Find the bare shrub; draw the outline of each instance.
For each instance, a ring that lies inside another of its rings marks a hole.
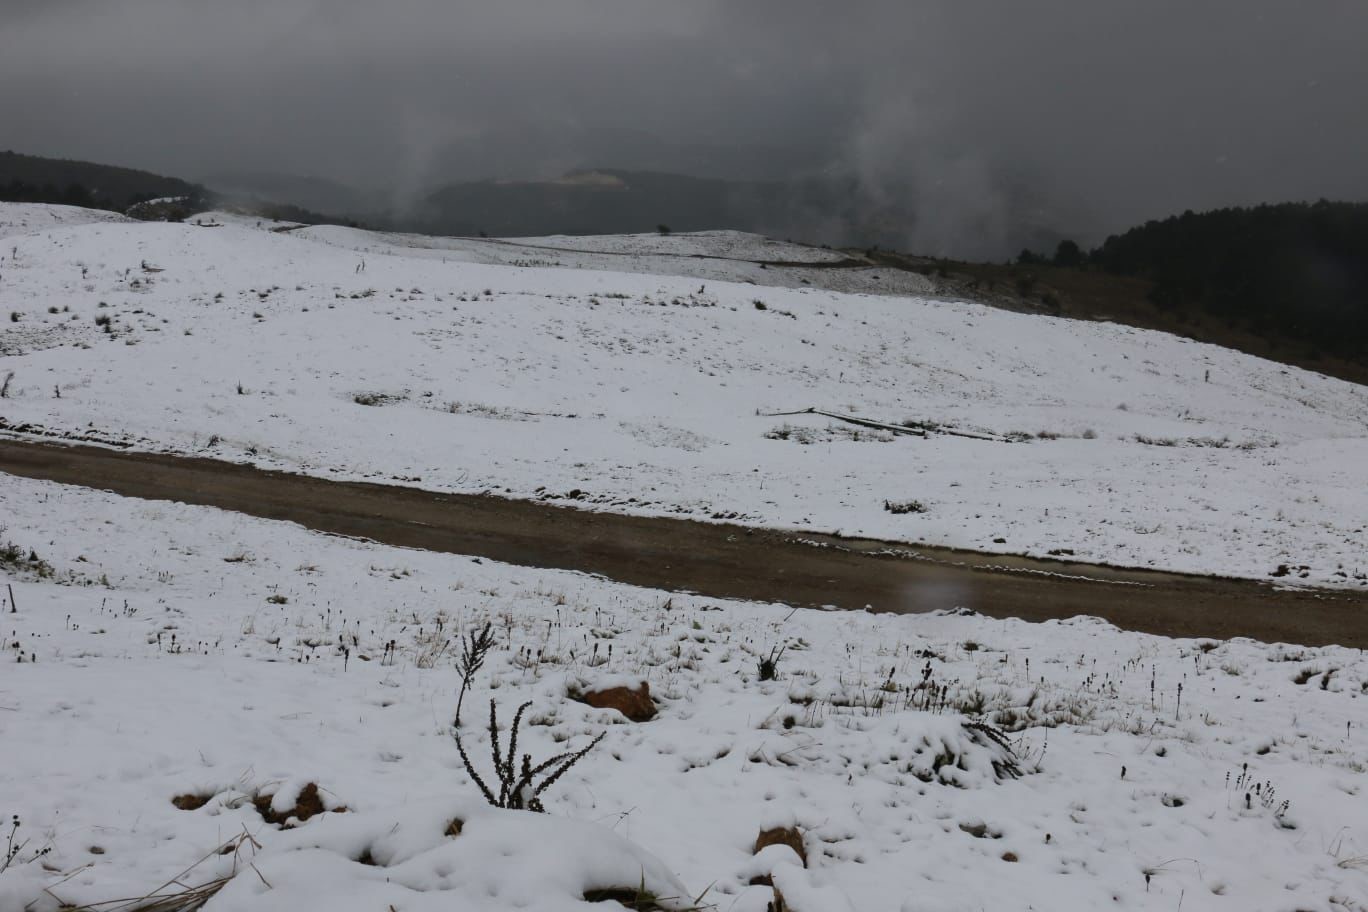
[[[515,766],[518,735],[525,711],[533,704],[529,701],[520,706],[511,724],[507,752],[502,752],[500,745],[495,701],[491,699],[489,731],[494,765],[499,787],[497,795],[486,783],[476,770],[466,751],[458,728],[452,731],[457,748],[467,771],[488,802],[496,808],[527,810],[544,813],[545,809],[540,799],[542,794],[604,738],[602,733],[581,750],[559,754],[534,766],[530,754],[523,754],[520,771]]]
[[[779,662],[788,646],[773,646],[767,656],[760,657],[758,661],[758,672],[759,680],[764,681],[775,680],[777,676],[777,670]]]
[[[461,714],[464,697],[476,674],[482,666],[489,651],[495,643],[491,624],[487,622],[482,629],[470,632],[461,639],[461,654],[457,660],[457,669],[461,674],[462,680],[454,722],[455,727],[459,728],[461,721]]]
[[[17,575],[32,575],[43,579],[53,577],[54,569],[52,565],[39,557],[35,551],[25,549],[12,542],[0,543],[0,568]]]

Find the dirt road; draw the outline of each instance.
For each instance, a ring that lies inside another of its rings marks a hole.
[[[680,520],[623,516],[486,496],[443,494],[402,487],[332,481],[198,458],[112,451],[98,448],[0,440],[0,472],[108,490],[124,496],[206,505],[398,546],[477,556],[523,565],[584,571],[631,584],[712,596],[774,601],[795,605],[906,612],[963,607],[994,616],[1041,620],[1087,614],[1101,616],[1124,628],[1176,636],[1251,637],[1270,642],[1368,647],[1368,593],[1331,590],[1289,591],[1254,582],[1109,568]],[[6,496],[0,480],[0,505]]]

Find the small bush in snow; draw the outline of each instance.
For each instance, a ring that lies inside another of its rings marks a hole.
[[[0,568],[17,575],[27,575],[31,574],[39,578],[48,578],[53,576],[54,571],[52,565],[40,558],[34,551],[30,550],[26,553],[24,549],[12,542],[6,542],[0,545]]]
[[[896,501],[884,500],[884,510],[892,514],[927,513],[929,508],[925,504],[918,500]]]
[[[776,680],[778,664],[787,647],[776,646],[771,648],[768,656],[762,656],[758,662],[758,677],[762,681]]]
[[[3,873],[13,865],[20,865],[39,860],[48,854],[52,850],[49,846],[25,856],[21,854],[28,843],[27,839],[16,842],[21,824],[19,815],[13,815],[10,830],[6,839],[6,847],[3,855],[0,859],[0,873]]]
[[[510,728],[508,748],[505,753],[500,747],[496,707],[495,701],[491,699],[489,732],[494,764],[499,786],[497,795],[486,783],[475,769],[467,753],[458,728],[453,730],[455,741],[466,770],[491,806],[499,808],[545,812],[540,796],[564,774],[600,742],[606,734],[601,734],[581,750],[559,754],[534,766],[530,754],[523,754],[520,771],[515,765],[518,734],[525,711],[532,705],[530,701],[520,705]]]
[[[377,391],[364,391],[353,394],[352,400],[355,404],[371,407],[384,406],[404,401],[410,397],[408,391],[392,393]]]

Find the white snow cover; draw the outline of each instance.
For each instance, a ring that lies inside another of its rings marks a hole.
[[[578,575],[377,546],[211,509],[117,498],[109,494],[0,475],[1,540],[50,563],[51,576],[3,569],[0,624],[0,846],[17,814],[19,854],[0,877],[0,908],[8,912],[143,896],[175,877],[190,887],[237,872],[205,910],[616,910],[582,901],[589,890],[644,887],[667,907],[761,912],[773,893],[748,881],[768,871],[795,911],[1020,909],[1359,910],[1368,909],[1367,661],[1360,650],[1168,639],[1121,631],[1090,617],[1043,624],[960,615],[873,616],[668,595]],[[480,775],[491,778],[486,709],[496,699],[504,731],[519,703],[532,701],[518,749],[539,759],[607,737],[544,795],[549,815],[485,810],[451,739],[460,635],[492,622],[497,642],[466,699],[463,735]],[[565,699],[568,683],[646,679],[660,714],[645,724]],[[266,824],[249,799],[272,794],[283,807],[312,781],[331,810],[286,831]],[[800,828],[809,866],[778,845],[751,857],[759,830],[789,824]],[[757,656],[786,643],[777,681],[757,680]],[[973,718],[1005,727],[1013,754],[963,724]],[[183,793],[208,799],[195,811],[171,805]],[[222,857],[214,849],[246,833],[254,839]],[[465,824],[459,837],[442,835],[452,818]]]
[[[104,223],[127,223],[133,221],[125,216],[112,212],[63,205],[2,202],[0,206],[0,239],[38,233],[52,228]]]
[[[446,261],[399,238],[342,228],[301,228],[211,214],[207,224],[117,223],[45,228],[9,238],[0,263],[0,313],[15,312],[19,322],[0,322],[0,353],[14,378],[0,418],[60,432],[127,436],[149,445],[337,477],[381,479],[441,490],[489,491],[638,513],[670,514],[1035,555],[1066,549],[1082,560],[1261,578],[1287,564],[1292,583],[1368,586],[1368,388],[1219,348],[1127,327],[1011,313],[972,304],[546,266],[500,266]],[[765,417],[757,413],[813,408],[893,423],[909,419],[1032,437],[1015,443],[934,435],[927,440],[864,430],[820,416]],[[627,250],[669,245],[767,247],[749,236],[619,239]],[[892,513],[884,502],[919,501],[924,512]],[[9,224],[29,210],[0,205]],[[363,252],[330,243],[343,234]]]
[[[934,283],[920,274],[873,266],[829,268],[813,265],[774,267],[765,263],[836,264],[847,257],[841,252],[772,240],[758,235],[734,231],[715,231],[665,235],[557,236],[538,238],[499,239],[379,233],[336,226],[298,226],[291,223],[269,223],[230,214],[210,213],[204,218],[242,226],[287,230],[327,244],[353,250],[360,254],[378,254],[528,268],[583,269],[721,281],[790,288],[814,287],[838,291],[881,294],[924,295],[932,291]]]
[[[665,864],[601,824],[521,811],[494,812],[487,805],[449,800],[429,801],[391,813],[331,814],[281,836],[248,876],[235,878],[208,908],[215,910],[277,910],[285,912],[311,908],[370,910],[393,906],[412,910],[489,909],[565,910],[595,908],[583,898],[605,888],[635,890],[658,898],[665,908],[692,908],[691,898]],[[452,819],[463,821],[458,838],[444,838],[444,832]],[[356,862],[368,852],[373,865]]]

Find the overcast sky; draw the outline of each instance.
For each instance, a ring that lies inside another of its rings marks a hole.
[[[0,0],[0,148],[136,166],[192,178],[224,171],[257,170],[319,176],[409,192],[456,178],[546,176],[580,165],[647,167],[747,176],[846,170],[859,175],[868,194],[909,192],[942,217],[925,220],[926,231],[952,231],[959,214],[992,207],[1023,186],[1086,231],[1110,230],[1186,208],[1290,199],[1368,199],[1368,2],[1361,0],[764,0],[125,0]]]

